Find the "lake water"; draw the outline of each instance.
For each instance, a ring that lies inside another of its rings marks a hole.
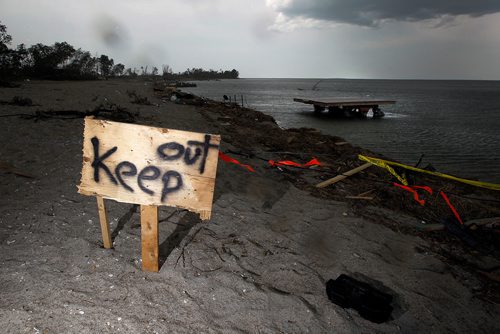
[[[500,81],[438,81],[416,80],[371,80],[325,79],[318,83],[318,79],[239,79],[216,81],[196,81],[198,87],[183,89],[198,95],[221,101],[224,94],[232,97],[236,96],[239,103],[243,94],[245,105],[273,116],[282,127],[311,127],[319,129],[324,133],[342,137],[354,144],[380,153],[407,164],[414,165],[424,153],[423,165],[430,163],[439,171],[467,178],[474,178],[486,181],[500,183]],[[339,119],[313,115],[313,106],[292,101],[297,97],[313,98],[330,97],[356,97],[397,100],[395,105],[380,106],[387,116],[381,119]]]

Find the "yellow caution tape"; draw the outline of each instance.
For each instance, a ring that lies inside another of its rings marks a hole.
[[[378,166],[386,169],[404,185],[406,186],[408,185],[408,181],[407,181],[405,176],[404,175],[400,176],[397,172],[384,161],[380,159],[370,158],[360,155],[359,154],[359,159],[363,160]]]
[[[363,155],[359,155],[358,158],[364,161],[369,162],[380,167],[385,168],[401,182],[405,185],[408,185],[406,179],[398,175],[391,166],[395,166],[410,170],[417,172],[428,174],[456,181],[475,186],[500,191],[500,184],[496,184],[465,179],[442,173],[430,171],[410,166],[395,162],[377,158],[369,157]]]

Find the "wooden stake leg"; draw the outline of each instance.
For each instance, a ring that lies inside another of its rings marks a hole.
[[[141,232],[142,254],[142,271],[159,272],[159,248],[158,225],[158,206],[153,206],[141,205]]]
[[[104,248],[108,249],[112,248],[112,243],[107,216],[104,200],[101,196],[96,196],[98,208],[100,222],[103,241]]]

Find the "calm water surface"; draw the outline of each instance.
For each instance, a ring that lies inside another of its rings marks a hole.
[[[423,164],[430,163],[440,171],[463,177],[475,178],[485,181],[500,183],[500,81],[437,81],[415,80],[362,80],[334,79],[322,80],[313,91],[312,87],[319,81],[315,79],[240,79],[236,80],[208,81],[196,82],[199,87],[184,89],[195,94],[221,101],[224,94],[231,96],[236,95],[240,104],[242,94],[248,106],[273,116],[282,127],[311,127],[319,129],[324,133],[342,137],[354,144],[376,151],[405,163],[413,165],[417,162],[421,154],[425,154]],[[362,97],[390,99],[398,101],[395,105],[381,106],[386,115],[383,119],[337,119],[315,116],[312,112],[312,106],[294,102],[293,97]]]

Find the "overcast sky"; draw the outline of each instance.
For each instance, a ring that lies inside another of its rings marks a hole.
[[[66,41],[73,45],[98,54],[104,53],[128,66],[154,65],[158,67],[168,63],[175,71],[183,71],[187,68],[238,69],[241,77],[367,78],[442,79],[500,79],[500,0],[426,0],[414,1],[390,0],[135,0],[0,0],[0,19],[13,37],[13,45],[39,43],[52,44],[57,41]]]

